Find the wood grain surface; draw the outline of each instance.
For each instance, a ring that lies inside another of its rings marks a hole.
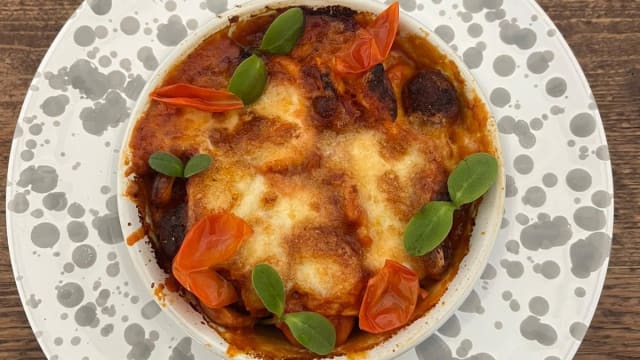
[[[574,51],[585,72],[601,111],[609,141],[615,181],[615,222],[612,253],[607,279],[597,312],[576,359],[581,360],[612,359],[640,359],[640,225],[640,213],[636,209],[640,203],[640,85],[640,0],[539,0],[542,6],[561,30]],[[5,185],[7,164],[14,127],[27,89],[38,66],[55,36],[82,0],[0,0],[0,151],[5,155],[0,158],[1,183]],[[0,359],[44,359],[43,355],[25,317],[14,283],[6,240],[5,223],[1,220],[0,261]],[[4,220],[5,210],[3,205],[1,212]],[[2,191],[2,204],[6,195]]]

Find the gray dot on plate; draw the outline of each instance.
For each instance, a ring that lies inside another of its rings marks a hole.
[[[519,261],[511,261],[507,259],[503,259],[500,261],[500,265],[506,270],[507,274],[510,278],[516,279],[521,277],[522,276],[524,272],[524,268],[523,264]]]
[[[570,333],[575,340],[582,341],[587,331],[587,325],[581,322],[574,322],[570,327]]]
[[[547,260],[540,266],[539,273],[543,275],[546,279],[554,279],[558,277],[560,273],[561,270],[559,264],[556,262],[551,260]]]
[[[612,203],[612,195],[606,191],[600,190],[592,194],[591,200],[594,205],[599,208],[605,208],[609,207]]]
[[[509,302],[509,306],[512,311],[517,312],[520,310],[520,305],[518,301],[514,299],[513,299]]]
[[[135,35],[139,31],[141,26],[140,23],[136,17],[131,16],[127,16],[122,19],[120,24],[120,28],[123,33],[127,35]]]
[[[482,36],[483,32],[483,26],[477,23],[473,23],[468,26],[467,31],[470,36],[474,38],[478,38],[478,37]]]
[[[90,46],[94,43],[96,39],[96,35],[93,29],[90,26],[84,25],[77,28],[74,33],[74,40],[76,44],[82,47],[86,47]]]
[[[522,199],[523,204],[531,206],[536,208],[540,207],[544,205],[546,201],[546,194],[543,188],[537,186],[533,186],[526,191]]]
[[[516,156],[513,163],[515,170],[519,173],[523,175],[527,175],[531,173],[533,171],[534,165],[533,159],[528,155],[524,154],[523,154]]]
[[[115,262],[107,265],[106,271],[107,275],[111,277],[115,277],[120,273],[120,269],[119,262]]]
[[[546,315],[549,311],[549,304],[547,300],[543,297],[539,296],[534,296],[536,297],[531,298],[529,302],[529,309],[532,314],[536,315],[541,317]]]
[[[448,25],[441,25],[437,27],[436,27],[434,31],[442,40],[449,44],[452,43],[455,38],[455,33],[452,27]]]
[[[108,324],[104,326],[103,326],[100,331],[101,336],[106,337],[108,337],[112,333],[114,329],[114,325],[112,324]]]
[[[532,130],[537,131],[541,130],[544,126],[544,121],[539,118],[533,118],[530,122],[530,126]]]
[[[571,226],[566,218],[561,216],[557,216],[552,219],[547,215],[539,214],[538,221],[531,224],[523,228],[520,234],[520,241],[524,248],[532,251],[545,250],[566,245],[571,238],[573,234]]]
[[[464,51],[463,56],[463,60],[469,69],[476,69],[480,67],[482,63],[483,59],[483,51],[481,46],[475,46],[471,47]]]
[[[551,61],[555,58],[553,52],[549,51],[542,51],[540,52],[532,52],[527,59],[527,67],[532,73],[537,74],[542,74],[548,70],[550,66]]]
[[[177,9],[177,5],[175,1],[170,0],[165,3],[165,9],[168,11],[172,12],[176,10]]]
[[[588,231],[598,231],[602,229],[606,226],[606,217],[604,211],[595,207],[589,206],[584,206],[577,209],[574,213],[574,220],[577,225],[581,228]]]
[[[529,216],[525,214],[521,213],[517,213],[519,214],[516,214],[516,221],[521,225],[527,225],[529,222]]]
[[[7,204],[7,208],[11,211],[17,213],[24,213],[28,210],[30,205],[27,197],[25,193],[18,192],[14,196]]]
[[[495,73],[503,77],[507,77],[512,75],[515,72],[516,66],[515,60],[509,55],[499,55],[494,61],[493,68]]]
[[[72,337],[71,342],[70,340],[71,345],[76,346],[80,344],[81,340],[81,338],[77,336],[73,336],[75,337]]]
[[[592,181],[592,177],[590,173],[584,169],[580,168],[576,168],[569,171],[566,177],[566,181],[569,188],[576,192],[583,192],[587,190],[591,187]]]
[[[594,133],[596,128],[596,121],[592,114],[588,113],[580,113],[572,118],[570,122],[570,127],[571,133],[575,136],[582,138],[588,137]]]
[[[67,202],[66,193],[60,192],[53,192],[46,194],[42,201],[44,206],[47,210],[54,211],[62,211],[66,209],[68,201]]]
[[[610,159],[608,148],[608,146],[606,145],[601,145],[603,146],[599,146],[596,150],[596,157],[600,160],[605,161],[609,161]]]
[[[505,196],[509,198],[509,197],[513,197],[517,195],[518,194],[518,190],[514,177],[510,175],[506,175],[505,187],[506,187],[505,191],[506,195]]]
[[[67,308],[72,308],[77,306],[83,301],[84,297],[84,292],[82,288],[79,284],[73,282],[69,282],[60,286],[57,290],[57,299],[59,303],[63,306]]]
[[[97,308],[95,304],[91,303],[86,303],[88,304],[83,305],[77,309],[74,315],[74,319],[78,326],[83,327],[89,327],[93,325],[97,319]]]
[[[40,248],[51,248],[59,241],[60,237],[60,231],[55,225],[51,223],[46,222],[38,224],[32,228],[31,235],[31,240],[33,244]]]
[[[162,310],[160,306],[153,300],[151,300],[144,305],[141,310],[141,315],[144,319],[148,320],[152,319],[158,315]]]
[[[108,35],[108,29],[104,26],[97,26],[95,29],[95,33],[97,38],[100,39],[105,39]]]
[[[556,175],[552,173],[546,173],[543,177],[542,181],[543,181],[544,186],[551,188],[556,186],[558,182],[558,179]]]
[[[162,45],[171,47],[178,45],[181,41],[187,37],[188,31],[180,16],[176,15],[173,15],[168,19],[167,23],[163,23],[158,25],[158,30],[157,39]]]
[[[85,241],[88,237],[89,231],[85,223],[80,221],[72,221],[67,224],[67,233],[71,241],[78,243]]]
[[[187,28],[190,30],[195,30],[198,28],[199,24],[197,20],[195,19],[189,19],[186,23]]]
[[[44,114],[50,117],[58,117],[64,114],[66,108],[70,103],[70,98],[64,94],[47,97],[44,101],[40,106]],[[33,135],[38,135],[33,133],[33,129],[30,127],[29,129]],[[33,125],[38,125],[37,123]]]
[[[570,249],[571,271],[578,279],[586,279],[594,272],[601,268],[604,264],[609,255],[611,244],[611,238],[607,233],[601,232],[596,232],[589,234],[585,239],[581,239],[571,245]]]
[[[518,254],[520,249],[520,245],[518,241],[514,240],[510,240],[505,243],[505,247],[508,252],[516,255]]]
[[[92,266],[96,262],[97,258],[97,254],[96,249],[92,246],[87,244],[83,244],[78,246],[73,250],[72,255],[72,261],[77,267],[82,269],[86,269]]]
[[[511,95],[507,89],[500,87],[493,90],[490,96],[490,100],[492,104],[498,107],[503,108],[508,105],[511,101]]]
[[[561,97],[566,94],[567,89],[567,85],[566,81],[562,78],[558,77],[554,77],[547,81],[546,86],[546,90],[547,94],[555,98]]]
[[[546,346],[550,346],[556,343],[558,335],[554,328],[550,324],[542,323],[540,319],[534,316],[529,316],[523,320],[520,325],[520,332],[523,337],[527,339],[536,341],[542,345]]]

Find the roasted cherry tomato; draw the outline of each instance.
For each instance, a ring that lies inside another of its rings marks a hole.
[[[382,270],[369,280],[359,312],[359,326],[361,330],[376,334],[396,329],[406,324],[410,319],[416,307],[419,290],[419,280],[417,275],[410,269],[392,260],[387,260]]]
[[[350,43],[349,48],[339,53],[336,59],[336,68],[338,72],[345,73],[360,73],[368,71],[376,65],[383,62],[390,52],[398,30],[399,18],[399,2],[394,2],[385,11],[378,15],[374,21],[364,29],[359,29],[356,33],[354,40]]]
[[[213,270],[214,266],[225,262],[235,254],[243,242],[253,233],[249,225],[240,218],[230,213],[222,213],[207,216],[194,225],[187,234],[173,262],[172,270],[175,277],[184,287],[195,295],[206,306],[212,308],[219,308],[237,301],[238,296],[232,285]]]
[[[164,87],[156,90],[151,94],[151,98],[157,101],[176,106],[183,107],[189,107],[204,111],[215,113],[223,112],[236,109],[241,109],[244,105],[241,99],[234,94],[226,90],[217,90],[199,87],[193,85],[181,83]]]

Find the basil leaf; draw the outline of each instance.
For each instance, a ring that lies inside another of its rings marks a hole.
[[[498,163],[495,157],[486,153],[476,153],[465,158],[450,175],[448,181],[448,191],[453,202],[458,206],[470,203],[478,199],[488,191],[495,182],[498,174]]]
[[[187,163],[184,169],[184,177],[187,178],[191,177],[207,169],[211,164],[212,160],[210,156],[206,154],[198,154],[191,158]]]
[[[452,228],[453,220],[453,213],[456,206],[449,202],[438,202],[434,201],[427,204],[411,219],[405,230],[404,237],[404,243],[405,249],[410,255],[417,256],[422,256],[432,251],[442,243]]]
[[[267,72],[266,67],[262,59],[258,56],[254,54],[243,61],[236,69],[229,83],[228,88],[229,91],[240,97],[245,105],[249,105],[256,101],[263,93],[267,82]]]
[[[290,313],[285,315],[283,320],[286,324],[297,341],[310,351],[319,355],[326,355],[332,352],[335,346],[336,338],[335,329],[330,321],[320,314],[312,312],[300,312],[296,313]]]
[[[267,30],[263,38],[260,50],[268,53],[280,55],[285,55],[291,52],[302,35],[304,28],[304,14],[302,9],[298,8],[291,8],[277,17]]]
[[[183,177],[183,164],[181,160],[173,154],[166,152],[154,152],[150,157],[148,161],[149,166],[154,170],[162,174],[173,177]]]
[[[252,284],[258,296],[268,311],[274,314],[279,318],[283,317],[284,311],[285,291],[283,282],[277,271],[267,264],[259,264],[252,270]]]

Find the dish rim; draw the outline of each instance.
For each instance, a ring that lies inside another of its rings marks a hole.
[[[462,60],[425,24],[401,11],[399,32],[422,35],[443,54],[454,62],[464,80],[466,95],[475,94],[480,100],[488,115],[487,130],[492,139],[499,165],[499,174],[496,183],[485,196],[477,213],[467,255],[463,259],[456,274],[435,306],[411,324],[404,327],[388,339],[365,352],[366,357],[385,360],[398,356],[414,347],[432,334],[451,317],[473,289],[487,263],[497,237],[504,209],[505,189],[505,177],[503,160],[496,122],[481,89]],[[164,81],[169,71],[186,57],[211,35],[230,25],[230,19],[237,17],[244,19],[258,15],[268,9],[276,9],[294,6],[303,6],[315,8],[331,6],[343,6],[359,12],[379,13],[386,8],[385,4],[364,0],[253,0],[218,15],[198,28],[172,50],[150,77],[131,113],[120,151],[117,175],[117,198],[120,223],[125,239],[141,226],[136,205],[125,194],[131,179],[125,176],[130,156],[129,142],[136,123],[147,109],[151,101],[149,94]],[[229,344],[214,330],[202,321],[204,315],[194,310],[178,293],[164,292],[162,301],[154,294],[155,286],[149,291],[153,297],[166,311],[174,322],[180,325],[188,334],[223,358],[230,358],[227,352]],[[146,284],[160,284],[168,276],[157,264],[153,249],[146,236],[127,248],[137,274]],[[246,353],[230,357],[234,359],[256,359]]]

